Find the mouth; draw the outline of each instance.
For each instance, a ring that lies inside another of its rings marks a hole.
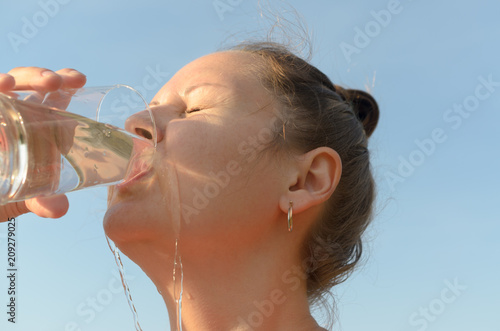
[[[127,175],[124,181],[114,186],[120,189],[131,186],[134,184],[139,182],[146,177],[150,176],[153,172],[152,159],[152,155],[138,153],[134,157],[130,164],[131,164]]]
[[[131,186],[136,183],[140,182],[143,179],[152,175],[152,167],[146,163],[144,162],[140,162],[140,164],[134,164],[134,166],[127,177],[127,179],[123,181],[123,182],[116,185],[115,186],[119,189]]]

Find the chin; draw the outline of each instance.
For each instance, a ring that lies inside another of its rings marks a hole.
[[[139,240],[144,235],[139,232],[141,220],[137,219],[137,217],[130,213],[130,209],[127,213],[127,208],[118,203],[109,206],[104,216],[103,225],[105,233],[111,240],[117,244],[123,242],[130,242]]]
[[[103,225],[105,233],[119,248],[128,245],[136,243],[169,241],[174,233],[171,223],[166,211],[161,214],[161,204],[155,204],[150,201],[124,200],[117,200],[115,199],[110,201],[108,208],[104,216]]]

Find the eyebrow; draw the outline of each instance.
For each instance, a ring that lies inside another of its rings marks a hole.
[[[190,93],[199,88],[204,87],[221,87],[226,88],[228,87],[222,84],[212,83],[200,83],[202,84],[193,85],[186,88],[183,93],[184,96],[188,96]]]
[[[182,95],[185,97],[186,96],[187,96],[195,90],[202,87],[222,87],[227,89],[228,88],[226,85],[215,83],[200,83],[202,84],[198,84],[189,86],[184,90]],[[158,101],[153,101],[149,103],[149,105],[150,107],[158,105],[160,105],[160,102]]]

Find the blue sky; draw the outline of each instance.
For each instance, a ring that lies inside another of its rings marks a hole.
[[[498,61],[500,42],[499,3],[493,0],[465,1],[380,0],[300,2],[288,1],[303,16],[313,35],[314,48],[312,61],[336,83],[363,89],[367,86],[378,101],[381,109],[380,123],[370,142],[378,188],[377,214],[366,236],[366,262],[352,278],[336,289],[338,321],[334,330],[365,330],[404,331],[420,330],[487,331],[500,330],[498,311],[500,304],[500,267],[498,261],[500,249],[499,177],[500,68]],[[155,77],[158,87],[186,63],[198,57],[216,50],[228,40],[240,40],[252,35],[263,35],[267,25],[261,18],[256,1],[140,1],[26,0],[0,3],[0,73],[17,66],[40,66],[54,69],[72,67],[86,73],[89,87],[121,83],[138,87],[149,100],[157,90],[145,90],[144,80],[149,74]],[[7,324],[5,311],[0,313],[0,330],[134,330],[133,320],[123,293],[116,288],[116,267],[103,235],[101,220],[105,207],[104,189],[70,193],[71,210],[62,220],[43,220],[28,214],[18,219],[19,301],[17,325]],[[125,261],[131,289],[144,331],[168,330],[168,321],[163,303],[151,282],[131,261]],[[6,225],[0,226],[0,266],[7,270]],[[0,303],[7,300],[7,281],[0,277]],[[271,1],[277,8],[281,2]]]

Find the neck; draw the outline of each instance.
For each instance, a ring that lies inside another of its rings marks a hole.
[[[139,264],[156,285],[164,300],[168,310],[171,330],[177,330],[178,308],[177,301],[180,296],[180,290],[182,285],[182,331],[205,330],[230,330],[239,331],[262,330],[322,330],[310,314],[306,291],[306,282],[299,261],[294,261],[291,254],[282,249],[271,249],[267,246],[260,249],[254,247],[241,249],[229,255],[226,247],[215,248],[209,252],[201,253],[197,247],[185,248],[179,240],[177,267],[175,271],[175,290],[173,278],[175,245],[153,249],[151,243],[129,245],[122,251]],[[183,281],[181,285],[181,274],[180,261],[182,261]]]

